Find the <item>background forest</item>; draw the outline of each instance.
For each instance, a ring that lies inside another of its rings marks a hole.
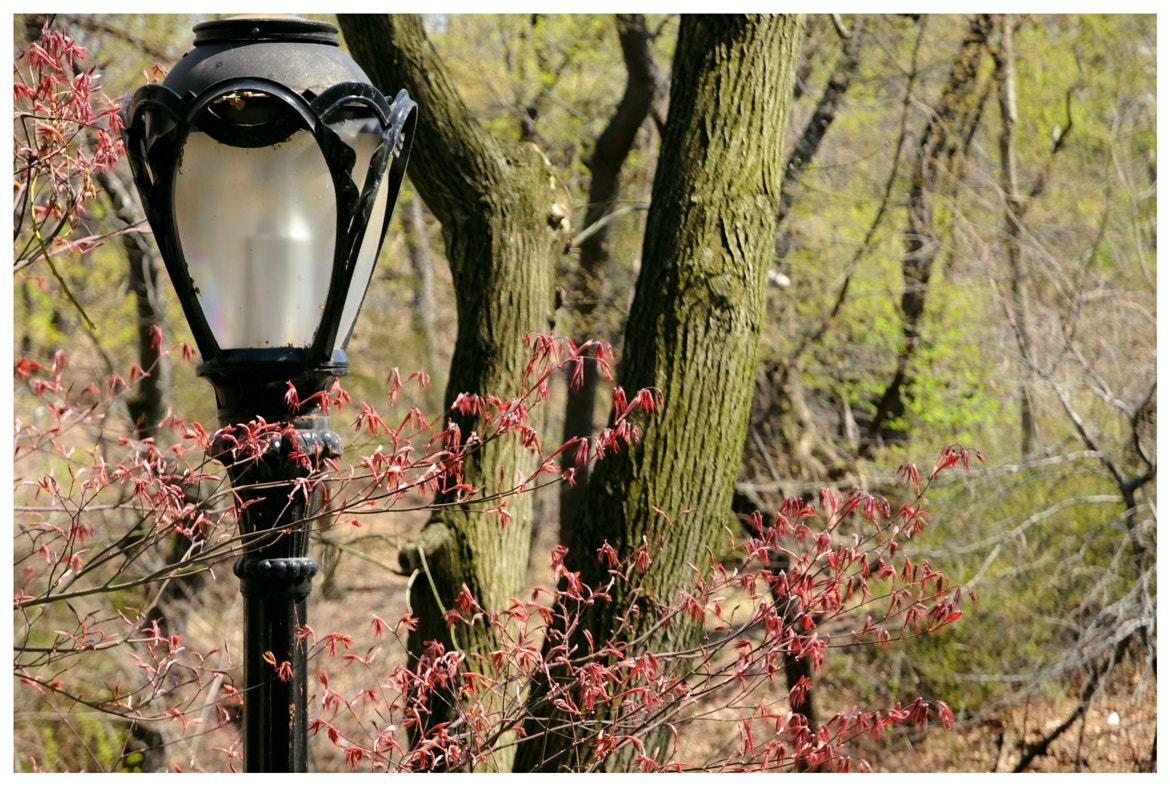
[[[835,645],[814,674],[807,712],[827,725],[836,712],[930,699],[949,704],[955,726],[890,723],[881,734],[843,739],[844,751],[880,771],[1156,771],[1156,28],[1154,16],[808,15],[798,40],[768,261],[746,432],[722,527],[781,510],[794,499],[820,503],[855,490],[929,508],[931,525],[898,548],[963,589],[962,618],[922,636],[897,632],[889,646]],[[86,210],[62,235],[81,241],[42,255],[20,207],[20,139],[29,122],[18,102],[14,252],[14,766],[17,771],[228,770],[237,754],[231,690],[241,613],[229,542],[175,529],[112,485],[92,492],[85,474],[99,455],[112,470],[130,453],[163,463],[216,421],[214,396],[180,346],[191,338],[144,224],[125,162],[94,174],[79,192]],[[610,343],[620,369],[640,274],[661,144],[671,108],[671,73],[681,20],[671,15],[436,15],[394,20],[382,62],[371,20],[327,17],[376,84],[402,60],[453,86],[475,126],[517,161],[534,149],[560,214],[546,242],[557,335]],[[310,702],[323,720],[311,740],[312,770],[407,768],[411,744],[385,672],[419,650],[422,634],[392,624],[431,597],[409,555],[423,532],[464,526],[441,500],[415,495],[316,530],[312,549],[322,568],[308,614],[316,633]],[[353,367],[343,386],[355,402],[372,402],[397,423],[416,411],[437,425],[468,382],[459,318],[478,284],[453,256],[460,225],[454,224],[432,135],[418,147],[348,352]],[[194,15],[56,15],[50,24],[82,45],[101,91],[117,100],[189,49]],[[494,603],[566,580],[557,545],[585,542],[578,516],[589,484],[583,467],[576,483],[537,483],[510,506],[457,514],[513,523],[506,550],[518,585]],[[786,704],[797,677],[782,670],[749,700],[712,691],[651,728],[673,723],[673,762],[689,770],[769,766],[743,753],[762,740],[748,706],[773,694]],[[532,428],[548,446],[603,431],[613,399],[598,364],[587,364],[581,389],[557,369]],[[207,461],[184,499],[231,535],[230,498]],[[925,469],[970,449],[970,470],[936,475],[918,498],[897,469],[911,462]],[[24,80],[45,16],[15,16],[15,81]],[[345,439],[348,462],[390,440],[359,417]],[[93,554],[122,555],[80,580]],[[753,556],[731,549],[719,563],[749,565]],[[440,614],[458,606],[458,582],[443,596]],[[854,623],[825,616],[823,638]],[[381,734],[398,746],[398,754],[365,740]],[[470,171],[447,170],[454,193]],[[347,426],[361,404],[334,418]],[[157,481],[128,474],[122,485]]]

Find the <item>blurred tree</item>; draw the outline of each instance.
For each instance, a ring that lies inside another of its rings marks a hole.
[[[583,230],[578,236],[579,259],[565,288],[569,302],[576,305],[570,316],[570,335],[579,343],[608,334],[600,310],[611,255],[609,225],[617,205],[622,167],[634,146],[637,134],[652,113],[661,118],[667,84],[656,63],[653,42],[654,36],[642,14],[617,15],[615,24],[627,73],[626,89],[604,129],[597,137],[587,163],[590,175]],[[586,364],[580,385],[570,386],[566,394],[562,441],[588,437],[596,431],[595,413],[601,374],[595,364]],[[580,468],[575,483],[562,485],[560,492],[560,543],[568,542],[573,521],[580,511],[588,479],[587,468]],[[572,457],[566,452],[561,465],[567,470],[571,465]]]

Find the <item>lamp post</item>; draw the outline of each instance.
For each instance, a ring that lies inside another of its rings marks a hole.
[[[215,388],[220,428],[211,455],[226,465],[238,498],[243,553],[234,566],[244,598],[244,759],[248,772],[303,772],[307,770],[306,642],[296,634],[306,620],[306,602],[318,565],[307,556],[310,521],[321,509],[321,493],[297,482],[318,472],[323,459],[340,455],[340,441],[317,397],[350,368],[345,349],[372,274],[405,170],[416,119],[416,106],[404,90],[389,102],[340,48],[335,25],[292,17],[238,17],[195,25],[195,44],[161,84],[144,85],[123,105],[124,139],[140,198],[202,358],[197,371]],[[259,419],[284,425],[270,434],[260,455],[236,456],[232,427]],[[296,401],[314,401],[310,412],[299,411]]]

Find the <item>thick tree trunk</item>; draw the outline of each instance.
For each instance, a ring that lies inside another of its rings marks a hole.
[[[543,155],[532,145],[505,146],[481,128],[459,96],[446,69],[427,40],[420,17],[413,15],[342,16],[339,24],[353,56],[382,91],[392,94],[404,86],[421,106],[411,163],[411,181],[441,225],[457,301],[458,331],[446,394],[448,406],[460,392],[490,393],[505,399],[516,396],[529,356],[524,344],[526,334],[551,330],[554,310],[553,262],[569,242],[569,196]],[[404,568],[415,572],[410,601],[420,624],[410,638],[411,654],[419,656],[429,640],[455,647],[443,617],[464,584],[485,610],[505,608],[510,597],[519,594],[526,573],[531,525],[531,494],[520,494],[509,499],[510,522],[503,528],[499,516],[482,514],[485,504],[470,503],[438,509],[418,540],[406,546],[399,556]],[[530,474],[536,467],[534,456],[510,439],[490,441],[470,456],[464,467],[465,481],[488,495],[513,487],[518,473]],[[485,624],[459,636],[468,669],[476,669],[498,644]],[[430,706],[429,726],[450,718],[442,696]],[[475,420],[451,411],[447,417],[459,424],[464,435],[481,430]],[[506,768],[507,760],[498,757],[496,764]]]
[[[783,165],[782,148],[803,26],[802,17],[768,16],[682,16],[675,58],[669,110],[648,218],[642,266],[626,331],[619,379],[627,391],[656,386],[665,395],[662,411],[642,424],[642,441],[599,464],[591,479],[580,519],[574,529],[565,564],[591,586],[608,579],[596,550],[607,542],[623,559],[647,541],[653,561],[610,590],[609,599],[586,607],[579,626],[570,633],[570,648],[583,657],[614,637],[649,652],[682,652],[698,643],[701,626],[680,614],[659,626],[661,605],[673,604],[695,579],[691,567],[706,570],[729,513],[748,419]],[[537,683],[530,702],[533,714],[517,757],[517,769],[624,769],[637,753],[632,744],[617,749],[602,762],[595,760],[599,735],[621,733],[640,737],[652,759],[670,742],[664,728],[612,730],[604,717],[570,719],[545,699],[548,686]]]

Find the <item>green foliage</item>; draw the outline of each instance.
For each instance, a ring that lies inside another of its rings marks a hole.
[[[123,746],[125,742],[125,725],[111,723],[108,718],[96,713],[78,712],[42,725],[36,730],[39,735],[39,749],[36,754],[30,754],[27,747],[21,752],[25,754],[15,762],[15,772],[35,772],[141,772],[142,754],[132,755],[123,759]]]
[[[989,445],[996,435],[1008,427],[1002,391],[996,389],[993,380],[1001,360],[993,349],[993,337],[982,331],[971,316],[980,308],[969,288],[938,281],[935,285],[942,306],[933,310],[923,332],[922,344],[916,356],[917,368],[909,394],[908,426],[912,425],[916,433],[948,435],[960,444]]]
[[[1052,656],[1073,646],[1091,620],[1101,597],[1122,595],[1134,577],[1117,570],[1121,504],[1089,457],[1054,468],[1013,471],[991,468],[940,486],[930,498],[936,524],[915,541],[914,553],[927,555],[935,565],[978,595],[978,602],[965,613],[961,622],[940,636],[919,637],[896,652],[867,652],[870,667],[908,684],[906,691],[953,697],[955,711],[968,714],[1041,680],[1045,669],[1061,667]]]

